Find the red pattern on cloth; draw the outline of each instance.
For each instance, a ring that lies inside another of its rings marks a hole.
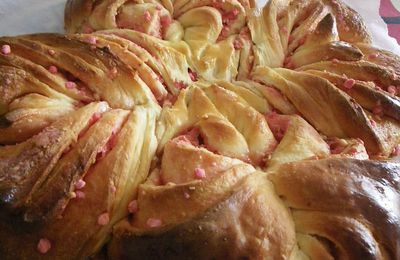
[[[398,0],[381,0],[380,7],[380,15],[385,18],[389,18],[394,22],[388,22],[387,19],[385,20],[389,23],[388,24],[389,35],[397,39],[397,40],[400,45],[400,22],[396,22],[400,20],[400,1]]]

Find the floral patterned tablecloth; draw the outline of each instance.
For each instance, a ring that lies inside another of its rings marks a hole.
[[[388,27],[389,33],[392,37],[396,38],[398,43],[400,44],[400,0],[381,0],[380,9],[380,14],[385,22],[387,23]]]

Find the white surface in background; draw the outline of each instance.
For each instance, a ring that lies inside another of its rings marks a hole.
[[[379,0],[344,0],[347,4],[359,13],[364,18],[369,29],[372,35],[374,44],[384,49],[389,50],[400,55],[400,47],[395,39],[389,36],[387,27],[385,23],[379,14]]]
[[[63,27],[64,9],[66,0],[0,0],[0,36],[24,34],[40,32],[58,32],[62,33],[64,31]]]
[[[64,7],[66,0],[0,0],[0,36],[42,32],[63,32],[63,27]],[[373,35],[374,43],[377,46],[394,52],[400,55],[400,47],[395,40],[388,35],[387,27],[379,15],[379,0],[342,0],[363,16],[369,29]],[[269,0],[258,0],[258,3],[264,3]]]

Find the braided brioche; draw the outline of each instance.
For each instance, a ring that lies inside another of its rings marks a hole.
[[[68,0],[65,12],[65,28],[69,35],[41,34],[0,38],[0,242],[0,258],[5,259],[198,259],[400,259],[400,165],[390,160],[400,154],[400,58],[394,54],[373,47],[370,36],[358,14],[338,0],[270,0],[262,10],[252,1],[223,0],[161,1]]]

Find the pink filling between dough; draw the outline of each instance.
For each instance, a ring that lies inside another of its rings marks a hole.
[[[393,149],[392,156],[400,156],[400,144],[398,145]]]
[[[97,112],[93,114],[88,122],[86,127],[79,133],[78,138],[79,139],[83,137],[92,125],[93,125],[100,119],[102,114],[99,112]]]
[[[144,19],[144,21],[149,22],[151,21],[151,15],[149,11],[147,10],[146,10],[143,15]]]
[[[265,117],[266,117],[267,122],[276,140],[279,142],[282,140],[286,132],[290,125],[290,119],[284,116],[278,114],[274,112],[270,112],[272,113],[267,113]]]
[[[195,128],[193,128],[193,129],[189,131],[182,135],[178,136],[175,140],[178,142],[190,143],[192,145],[196,147],[198,147],[200,146],[199,139],[200,133],[199,129]]]
[[[392,85],[388,87],[388,92],[392,95],[397,95],[398,91],[396,87]]]
[[[107,153],[111,151],[115,146],[117,143],[117,135],[118,129],[113,129],[110,137],[106,144],[106,145],[103,146],[99,151],[96,158],[96,161],[101,159],[105,157]]]
[[[239,50],[243,48],[243,45],[240,39],[235,39],[233,43],[233,45],[235,49],[235,50]]]
[[[190,69],[188,69],[188,73],[192,81],[196,81],[198,80],[198,76],[196,72],[195,72]]]
[[[187,86],[187,84],[185,82],[181,81],[175,81],[174,83],[175,87],[179,90],[185,89]]]

